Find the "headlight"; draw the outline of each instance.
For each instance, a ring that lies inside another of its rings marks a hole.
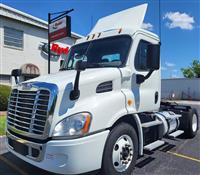
[[[88,133],[91,122],[92,119],[91,114],[87,113],[79,113],[66,118],[57,124],[54,130],[53,135],[54,136],[76,136],[83,135],[87,133]]]

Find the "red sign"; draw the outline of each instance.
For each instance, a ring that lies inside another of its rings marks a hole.
[[[67,55],[69,51],[69,47],[68,46],[64,47],[62,47],[57,44],[53,43],[50,48],[51,55],[52,59],[54,57],[59,58],[61,54],[62,55]],[[46,43],[42,43],[42,45],[40,45],[40,47],[41,51],[47,55],[49,54],[48,48],[48,44]]]
[[[68,37],[72,36],[71,35],[71,20],[69,16],[67,16],[65,17],[60,19],[56,21],[49,24],[49,38],[50,42],[53,41],[69,36]]]
[[[58,54],[58,55],[65,54],[67,55],[69,51],[69,47],[64,47],[66,48],[62,47],[61,48],[58,44],[54,44],[54,42],[51,47],[51,51]]]

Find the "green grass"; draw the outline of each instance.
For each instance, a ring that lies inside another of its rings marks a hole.
[[[0,116],[0,136],[3,135],[5,135],[5,130],[6,120],[6,116]]]

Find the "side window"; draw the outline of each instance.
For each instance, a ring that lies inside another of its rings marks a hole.
[[[136,53],[135,60],[135,66],[136,70],[141,71],[148,71],[147,67],[148,51],[148,46],[150,43],[146,41],[142,40],[139,43]]]

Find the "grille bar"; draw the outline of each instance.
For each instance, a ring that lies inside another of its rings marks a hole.
[[[20,119],[30,120],[32,118],[24,117],[25,116],[20,116],[16,114],[15,117],[22,118]],[[11,114],[13,118],[15,116],[11,113],[10,112],[8,116],[9,118]]]
[[[48,107],[50,96],[50,91],[45,89],[31,90],[30,91],[13,89],[11,93],[9,102],[8,107],[8,126],[10,126],[16,128],[17,130],[21,130],[30,133],[41,135],[44,133],[46,123],[48,116]]]

